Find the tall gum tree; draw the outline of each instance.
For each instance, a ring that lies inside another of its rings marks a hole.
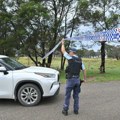
[[[72,5],[77,1],[75,0],[51,0],[46,2],[45,3],[45,4],[48,8],[50,12],[51,19],[49,20],[51,29],[50,34],[51,32],[51,38],[49,46],[49,51],[55,46],[56,42],[58,42],[61,38],[61,36],[64,37],[67,35],[69,30],[68,29],[68,23],[69,25],[68,18],[68,13],[69,15],[72,10],[73,10],[73,6]],[[52,60],[52,58],[53,54],[52,54],[48,56],[47,62],[47,66],[50,67]],[[63,60],[63,55],[62,58],[61,66],[62,68],[65,60]]]
[[[80,10],[78,14],[79,15],[82,17],[80,18],[84,20],[84,22],[88,23],[92,23],[93,27],[95,31],[95,32],[100,31],[112,29],[118,27],[119,24],[120,26],[120,1],[118,0],[83,0],[79,1],[79,8]],[[105,73],[105,42],[101,42],[101,60],[100,71],[101,73]]]

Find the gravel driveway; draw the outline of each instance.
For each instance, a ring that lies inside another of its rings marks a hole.
[[[86,83],[82,85],[82,91],[80,95],[80,110],[78,115],[74,115],[73,112],[73,99],[71,99],[70,108],[68,116],[65,116],[61,113],[63,105],[64,99],[64,95],[65,85],[61,85],[60,93],[58,96],[50,98],[43,99],[41,103],[37,106],[33,107],[25,107],[21,106],[18,102],[14,102],[13,100],[0,100],[0,120],[120,120],[120,96],[119,98],[120,92],[120,82],[109,82],[107,83]]]

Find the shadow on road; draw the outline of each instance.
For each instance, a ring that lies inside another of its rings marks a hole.
[[[59,95],[51,97],[42,98],[42,99],[38,105],[37,106],[41,105],[39,106],[43,105],[47,105],[45,104],[50,105],[57,103],[63,99],[62,95],[63,96],[64,95],[60,94]],[[0,99],[0,107],[5,106],[22,106],[19,102],[14,100],[8,99]]]
[[[0,106],[13,106],[20,105],[18,101],[13,100],[9,99],[0,99]]]
[[[40,105],[41,105],[48,104],[46,105],[50,104],[51,105],[59,102],[63,100],[64,95],[62,94],[60,94],[56,96],[43,98],[40,103]]]

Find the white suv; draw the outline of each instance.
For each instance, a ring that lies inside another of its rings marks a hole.
[[[6,56],[2,55],[0,55],[0,98],[14,99],[19,101],[22,105],[26,106],[30,106],[37,105],[40,101],[42,97],[53,96],[59,93],[60,84],[59,83],[59,72],[55,70],[50,68],[40,67],[32,66],[34,67],[27,67],[16,61]]]

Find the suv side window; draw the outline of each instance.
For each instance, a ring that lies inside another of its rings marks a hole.
[[[9,68],[0,61],[0,67],[5,67],[7,71],[8,70],[11,70]]]
[[[0,67],[2,67],[3,66],[0,62]]]

